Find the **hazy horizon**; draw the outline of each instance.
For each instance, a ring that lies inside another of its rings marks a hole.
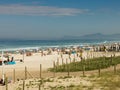
[[[120,33],[120,24],[119,26],[120,20],[120,4],[119,6],[120,1],[106,0],[99,0],[101,1],[95,0],[46,0],[2,0],[4,1],[0,1],[0,39],[49,39],[53,39],[51,38],[57,39],[66,36],[80,36],[88,34],[98,33],[107,34],[115,34]]]
[[[94,40],[92,39],[97,40],[120,40],[119,37],[120,39],[120,33],[109,34],[97,33],[90,33],[92,34],[87,34],[78,36],[72,35],[68,36],[70,35],[67,35],[60,37],[55,38],[57,37],[49,37],[45,38],[47,37],[35,38],[0,38],[0,40],[4,41],[5,40],[9,40],[7,41],[11,40],[9,41],[14,40],[48,40],[46,41],[50,40],[54,40],[52,41],[57,40],[73,40],[71,39],[76,40]]]

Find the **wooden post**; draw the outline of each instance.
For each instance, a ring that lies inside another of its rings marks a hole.
[[[40,78],[42,78],[42,65],[40,63]]]
[[[68,66],[67,68],[68,62],[67,58],[66,61],[66,72],[68,68]]]
[[[73,62],[75,62],[75,58],[73,58]]]
[[[25,50],[23,50],[23,61],[24,63],[25,54]]]
[[[53,76],[55,77],[55,73],[56,69],[55,64],[55,60],[53,63],[54,72],[53,70],[54,74]]]
[[[68,64],[68,59],[66,57],[66,64]]]
[[[69,65],[67,65],[68,77],[70,76],[70,70]]]
[[[23,90],[25,90],[25,80],[23,80]]]
[[[69,52],[69,57],[67,58],[71,58],[70,54],[71,55]]]
[[[75,69],[77,69],[77,65],[79,64],[75,63]]]
[[[75,52],[74,54],[74,60],[75,58]]]
[[[71,64],[71,57],[69,59]]]
[[[114,74],[116,74],[116,65],[114,65]]]
[[[69,68],[68,59],[66,59],[66,64],[68,75],[69,78],[70,71]]]
[[[25,65],[25,81],[27,78],[27,67]]]
[[[6,90],[8,90],[8,79],[9,78],[5,77],[5,82]]]
[[[61,58],[63,58],[63,54],[61,54]]]
[[[62,57],[62,66],[64,64],[63,59]]]
[[[15,75],[15,68],[13,71],[13,80],[15,84],[15,78],[16,80]]]
[[[57,58],[57,66],[59,66],[59,58]]]
[[[83,78],[85,75],[85,65],[83,65]]]
[[[39,83],[39,89],[37,90],[41,90],[41,85]]]
[[[93,53],[93,59],[94,57],[94,51]]]
[[[113,63],[113,59],[111,54],[111,65]]]
[[[99,64],[98,73],[100,77],[101,74],[101,68]]]
[[[115,57],[116,56],[114,52],[114,56],[112,57]]]
[[[57,58],[57,61],[55,65],[56,65],[56,71],[59,67],[59,58]]]

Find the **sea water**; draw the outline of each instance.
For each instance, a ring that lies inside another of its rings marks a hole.
[[[92,40],[87,40],[83,39],[85,40],[73,39],[75,40],[0,40],[0,51],[5,50],[14,50],[29,49],[40,49],[54,47],[59,48],[63,47],[78,46],[90,45],[94,45],[107,43],[116,42],[120,42],[118,41],[112,41],[108,40],[110,41],[102,40],[94,40],[96,39]]]

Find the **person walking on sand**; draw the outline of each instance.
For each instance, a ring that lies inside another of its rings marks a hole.
[[[84,51],[80,50],[80,57],[81,61],[83,58],[82,59],[83,52]]]

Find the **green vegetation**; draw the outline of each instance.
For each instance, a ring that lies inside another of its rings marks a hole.
[[[57,79],[61,79],[72,78],[72,76],[62,76]]]
[[[44,79],[43,82],[53,82],[53,79],[47,78],[48,79]]]
[[[72,72],[79,71],[83,71],[83,70],[87,71],[101,69],[107,68],[111,66],[115,66],[114,65],[120,64],[120,56],[116,56],[118,57],[102,57],[91,59],[83,60],[79,62],[73,62],[69,64],[65,64],[57,66],[54,67],[56,68],[51,68],[47,69],[50,71],[61,72],[66,72],[71,71]]]
[[[101,73],[101,75],[100,79],[97,79],[95,83],[96,84],[103,88],[105,89],[103,90],[119,90],[120,88],[120,83],[119,85],[120,81],[120,76],[119,78],[120,74],[120,70],[119,69],[117,74],[113,74],[113,73],[109,71]]]

